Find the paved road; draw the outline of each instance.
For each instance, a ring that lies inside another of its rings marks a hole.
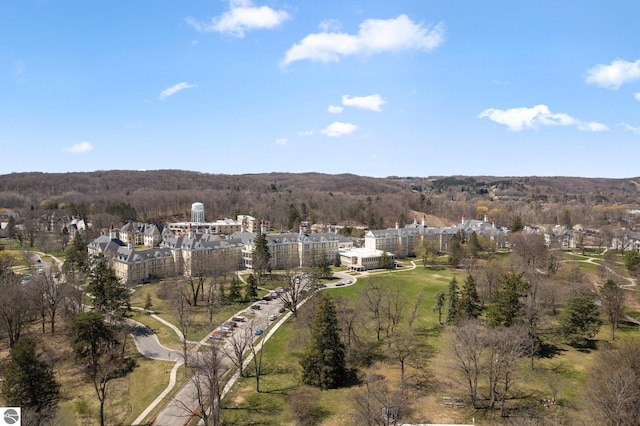
[[[153,424],[157,426],[175,426],[184,425],[190,421],[192,417],[185,408],[185,404],[192,406],[195,400],[196,390],[195,386],[190,380],[169,402],[163,399],[173,386],[171,383],[165,390],[138,418],[134,424],[141,422],[156,405],[164,401],[166,405],[156,417]],[[263,343],[267,341],[282,323],[289,317],[292,313],[281,314],[277,311],[282,307],[282,301],[278,300],[258,303],[261,309],[255,310],[253,314],[249,314],[244,311],[239,312],[235,315],[246,317],[246,322],[240,323],[236,333],[241,333],[244,328],[249,327],[253,329],[261,327],[265,330],[263,339],[258,347],[259,351]],[[176,355],[175,361],[181,361],[182,357],[180,351],[170,351],[160,345],[155,334],[149,334],[150,330],[142,325],[134,336],[138,350],[148,356],[163,360],[175,360],[170,357]],[[350,282],[345,285],[354,285],[357,279],[349,274],[338,272],[336,276],[336,280],[328,284],[325,289],[334,288],[338,281]],[[209,335],[196,344],[195,352],[202,345],[210,345]],[[223,362],[225,371],[231,370],[232,364],[226,356]],[[237,373],[228,383],[224,393],[229,390],[238,377]],[[222,349],[232,352],[229,344],[224,339]],[[272,314],[279,317],[277,321],[272,322],[268,319]],[[173,370],[174,376],[179,364],[177,363]],[[246,366],[251,361],[251,357],[245,360]],[[299,306],[305,303],[306,299],[299,303]],[[164,356],[166,351],[168,357]]]
[[[184,406],[193,406],[195,401],[196,389],[194,383],[190,380],[167,404],[157,416],[153,424],[157,426],[168,426],[183,425],[190,421],[191,416]],[[268,320],[270,315],[280,315],[278,311],[282,305],[281,301],[276,300],[265,303],[260,303],[261,310],[256,310],[254,314],[248,314],[243,311],[237,313],[236,315],[245,317],[247,321],[238,323],[238,328],[234,333],[242,333],[247,326],[253,328],[262,327],[266,333],[273,322]],[[233,366],[229,358],[223,357],[223,369],[227,371]],[[197,346],[193,351],[197,351],[198,346],[210,344],[209,335],[199,342]],[[223,341],[222,351],[226,350],[231,353],[231,348],[229,343],[224,338]]]
[[[159,341],[155,332],[148,327],[140,323],[128,318],[127,323],[131,335],[133,336],[136,347],[140,353],[149,358],[158,360],[169,361],[182,361],[181,351],[169,349],[163,346]]]

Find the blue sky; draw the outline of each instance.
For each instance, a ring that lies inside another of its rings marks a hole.
[[[480,1],[375,0],[359,1],[203,0],[199,1],[151,0],[7,0],[0,5],[0,174],[27,171],[61,172],[118,169],[180,169],[229,174],[283,172],[353,173],[370,176],[415,176],[448,175],[640,177],[640,9],[635,1]]]

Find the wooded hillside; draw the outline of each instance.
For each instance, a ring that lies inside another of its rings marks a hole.
[[[205,203],[207,221],[244,213],[269,220],[274,228],[288,229],[301,220],[382,228],[390,226],[398,219],[402,224],[412,221],[415,215],[427,214],[455,222],[462,216],[480,218],[486,213],[501,226],[506,226],[515,215],[523,215],[526,223],[559,223],[569,208],[572,223],[600,225],[627,220],[625,211],[637,205],[640,178],[620,179],[565,177],[471,177],[461,176],[439,177],[398,177],[376,178],[348,174],[332,175],[317,173],[278,173],[235,175],[210,174],[178,170],[129,171],[113,170],[81,173],[17,173],[0,176],[0,208],[22,211],[48,209],[58,209],[93,218],[100,226],[102,219],[112,221],[114,216],[120,220],[159,221],[188,218],[191,203],[198,201]]]

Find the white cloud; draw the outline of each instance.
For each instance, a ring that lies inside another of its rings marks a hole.
[[[635,127],[623,122],[621,124],[627,132],[628,131],[632,132],[639,135],[640,135],[640,127]]]
[[[607,126],[601,123],[595,122],[580,122],[577,126],[579,130],[586,131],[595,132],[608,131],[609,129]]]
[[[353,133],[357,130],[357,126],[353,124],[349,123],[337,122],[333,122],[320,132],[330,137],[339,137]]]
[[[443,24],[438,24],[432,27],[413,22],[405,15],[401,15],[395,18],[385,20],[375,19],[369,19],[362,22],[356,35],[349,34],[342,32],[322,32],[308,35],[299,42],[295,44],[285,53],[285,57],[281,62],[281,66],[286,66],[296,61],[305,60],[324,62],[339,62],[341,57],[359,54],[368,55],[383,52],[407,50],[411,49],[424,50],[431,50],[441,45],[444,40],[445,34]]]
[[[634,98],[639,101],[640,101],[640,92],[634,94]]]
[[[618,59],[613,61],[610,65],[599,64],[587,71],[587,75],[585,79],[586,83],[591,83],[608,89],[617,90],[622,84],[640,79],[640,59],[633,62]]]
[[[359,97],[351,97],[348,95],[342,95],[342,104],[346,106],[353,106],[359,108],[366,109],[379,112],[382,111],[381,106],[387,103],[383,100],[379,94],[375,94],[367,96]]]
[[[330,113],[337,114],[342,112],[344,108],[340,106],[330,105],[328,108],[328,112]]]
[[[319,25],[318,27],[322,32],[337,31],[341,29],[341,25],[339,21],[332,19],[326,19],[328,20],[323,20]]]
[[[312,130],[308,130],[300,131],[299,130],[298,135],[303,136],[312,136],[315,132],[315,130],[311,129]]]
[[[496,123],[504,125],[511,131],[519,131],[525,128],[531,128],[536,129],[542,126],[576,126],[579,130],[593,132],[608,131],[609,129],[606,125],[596,122],[584,122],[564,113],[552,113],[547,105],[541,104],[530,108],[526,107],[514,108],[503,110],[492,108],[486,109],[479,114],[477,118],[488,118]]]
[[[185,82],[182,82],[163,90],[160,95],[158,99],[163,100],[185,89],[187,89],[195,87],[196,86]]]
[[[198,31],[213,32],[217,32],[243,38],[246,31],[257,29],[271,29],[277,27],[290,18],[290,16],[285,10],[275,10],[267,6],[255,6],[251,0],[230,0],[229,5],[230,9],[219,16],[215,17],[208,23],[201,23],[191,18],[187,18],[184,20]]]
[[[70,153],[76,154],[88,152],[92,150],[93,150],[93,146],[88,142],[84,141],[79,143],[72,146],[69,150]]]
[[[275,143],[279,145],[286,145],[288,143],[288,139],[286,138],[279,138],[275,140]]]

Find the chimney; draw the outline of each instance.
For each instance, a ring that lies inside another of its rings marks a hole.
[[[413,224],[416,228],[417,226],[417,218],[418,217],[414,216]]]
[[[422,227],[426,227],[425,228],[427,227],[426,215],[423,215],[422,222]]]
[[[483,221],[486,223],[488,223],[488,216],[485,212]]]
[[[464,226],[465,220],[465,215],[462,215],[461,224],[463,224]]]
[[[492,228],[495,228],[495,221],[492,221],[491,224],[492,224]]]
[[[193,231],[191,223],[189,223],[188,232],[188,237],[191,239],[195,238],[194,237],[194,231]]]
[[[133,246],[132,241],[130,236],[129,235],[128,242],[128,246],[127,246],[129,250],[133,250]]]
[[[115,233],[114,227],[112,223],[109,229],[109,237],[110,239],[114,239],[116,238]]]
[[[399,229],[399,223],[397,218],[395,224],[395,229]]]
[[[264,219],[262,219],[261,224],[261,232],[262,234],[266,234],[267,232],[267,227]]]
[[[304,234],[304,229],[301,223],[299,226],[299,234],[302,235]]]

